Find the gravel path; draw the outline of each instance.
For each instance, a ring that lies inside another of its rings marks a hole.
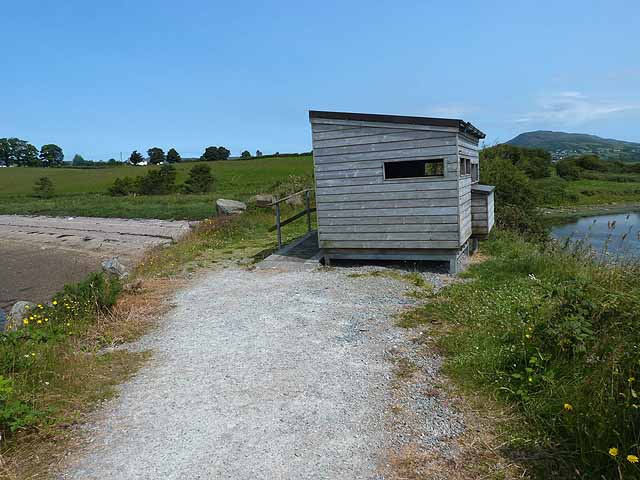
[[[398,329],[393,326],[393,314],[413,301],[405,297],[406,284],[384,277],[352,277],[363,269],[298,267],[292,271],[271,268],[248,271],[233,268],[206,273],[173,299],[177,306],[158,330],[142,339],[134,348],[153,349],[154,361],[123,387],[119,398],[107,404],[98,421],[87,428],[90,444],[61,477],[72,479],[382,479],[385,453],[403,434],[387,429],[389,405],[392,401],[393,364],[389,360],[390,351],[403,341]],[[429,415],[438,419],[428,426],[425,445],[449,436],[459,425],[442,420],[450,414],[439,404],[415,421],[427,425]],[[437,357],[432,365],[423,367],[437,369]]]

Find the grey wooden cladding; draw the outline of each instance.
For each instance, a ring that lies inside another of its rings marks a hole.
[[[361,145],[402,141],[407,140],[425,140],[437,138],[455,138],[455,135],[445,132],[436,132],[422,131],[418,133],[414,131],[408,131],[393,129],[358,129],[356,135],[354,131],[351,137],[347,136],[348,132],[342,131],[340,136],[324,139],[318,139],[314,132],[314,148],[318,148]]]
[[[314,156],[319,157],[346,154],[377,152],[392,152],[402,150],[424,148],[428,148],[452,146],[456,144],[455,136],[416,140],[414,139],[389,142],[383,142],[364,144],[318,148],[314,146]]]
[[[417,256],[437,252],[447,258],[458,253],[471,234],[472,226],[472,208],[471,177],[459,178],[459,162],[460,154],[477,162],[477,142],[459,132],[459,128],[449,126],[376,122],[317,117],[311,119],[316,185],[316,199],[319,242],[322,249],[333,252],[364,252],[398,255],[403,249]],[[444,163],[444,176],[385,180],[384,163],[389,162],[428,159],[442,159]]]
[[[350,202],[342,202],[318,203],[318,211],[352,210],[375,209],[401,208],[418,207],[453,207],[458,205],[458,199],[454,198],[436,198],[434,199],[394,199],[374,201]]]
[[[472,204],[471,208],[472,224],[472,231],[473,235],[478,235],[482,236],[488,234],[492,228],[494,223],[494,196],[493,192],[488,194],[472,192]]]

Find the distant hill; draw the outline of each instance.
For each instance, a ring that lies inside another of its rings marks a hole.
[[[628,162],[640,162],[640,143],[629,142],[612,139],[602,138],[594,135],[548,131],[534,131],[521,134],[505,143],[518,146],[533,148],[541,148],[549,151],[555,160],[575,155],[593,153],[606,160],[618,160]]]

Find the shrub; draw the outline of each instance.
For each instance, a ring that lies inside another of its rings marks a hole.
[[[171,193],[175,190],[176,170],[173,165],[168,164],[166,165],[162,165],[159,170],[151,170],[145,175],[137,179],[137,192],[143,195],[158,195]]]
[[[529,178],[542,178],[550,176],[551,154],[543,149],[535,148],[528,148],[505,144],[500,144],[492,147],[488,147],[481,150],[480,154],[481,164],[486,160],[490,160],[498,158],[506,159],[523,171]]]
[[[38,198],[47,199],[53,197],[54,193],[54,186],[52,181],[47,177],[41,177],[35,182],[33,190],[34,191],[33,195]]]
[[[130,194],[137,193],[137,187],[136,182],[133,178],[127,177],[122,178],[116,178],[112,186],[108,187],[108,193],[112,196],[125,196]]]
[[[546,229],[537,208],[538,198],[537,192],[532,183],[522,170],[513,164],[510,160],[496,157],[484,161],[482,168],[482,181],[495,186],[495,201],[496,223],[501,227],[521,232],[527,232],[539,238],[546,236]]]
[[[185,193],[205,193],[211,191],[214,182],[214,178],[211,172],[211,168],[207,165],[196,165],[190,169],[189,176],[185,182],[183,189]]]

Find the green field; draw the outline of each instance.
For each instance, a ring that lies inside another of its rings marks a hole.
[[[203,195],[189,195],[179,194],[152,196],[111,197],[105,192],[117,177],[144,175],[149,169],[159,169],[155,166],[145,167],[123,166],[118,167],[81,169],[73,168],[0,168],[0,214],[32,214],[92,216],[175,219],[202,219],[213,215],[215,200],[220,197],[246,201],[252,194],[273,192],[277,185],[288,181],[291,176],[311,178],[313,167],[311,156],[208,162],[204,162],[211,167],[215,178],[213,192]],[[54,183],[55,197],[46,200],[34,198],[32,194],[33,184],[42,176],[48,176]],[[176,165],[178,172],[177,183],[181,184],[187,177],[189,169],[201,162],[186,162]]]

